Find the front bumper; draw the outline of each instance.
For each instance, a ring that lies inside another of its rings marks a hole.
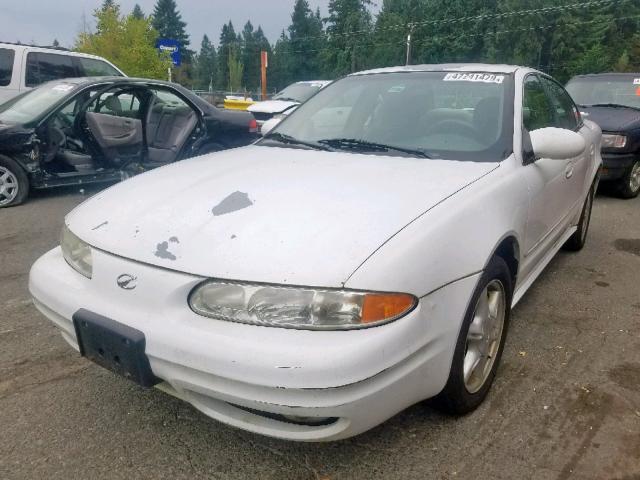
[[[603,165],[601,175],[601,180],[604,181],[617,180],[623,178],[625,174],[629,171],[633,164],[638,160],[639,156],[637,153],[625,153],[623,154],[607,152],[602,152]]]
[[[370,429],[411,405],[439,393],[447,379],[454,347],[466,305],[477,280],[476,276],[453,283],[421,299],[418,307],[405,318],[376,328],[350,331],[309,331],[253,326],[209,319],[196,315],[187,307],[187,295],[202,278],[141,264],[94,250],[94,277],[90,280],[73,271],[63,259],[60,249],[56,248],[43,256],[32,267],[29,285],[36,307],[60,329],[64,338],[77,350],[78,346],[71,318],[82,307],[144,332],[146,339],[146,351],[153,373],[164,381],[157,387],[190,403],[208,416],[239,428],[274,437],[304,441],[326,441],[349,437]],[[116,285],[116,278],[125,272],[138,277],[136,290],[123,290]]]

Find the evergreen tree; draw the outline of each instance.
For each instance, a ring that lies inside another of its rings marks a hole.
[[[321,17],[318,9],[315,15],[311,10],[307,0],[296,0],[291,18],[292,22],[288,29],[291,49],[291,55],[290,62],[295,65],[296,77],[299,80],[313,80],[319,78],[321,69],[320,56],[324,41],[324,35]]]
[[[214,46],[206,34],[205,34],[202,39],[200,51],[196,59],[196,63],[194,83],[196,88],[201,89],[213,89],[216,83],[217,69],[217,54]]]
[[[372,29],[372,18],[369,8],[372,4],[372,0],[330,0],[328,5],[329,15],[325,20],[327,27],[327,46],[324,57],[326,71],[331,75],[339,75],[359,70],[366,67],[369,62],[368,58],[369,54],[368,48]]]
[[[232,23],[230,20],[229,23],[224,25],[221,32],[218,50],[218,77],[217,75],[218,88],[225,90],[230,88],[229,81],[229,57],[234,52],[238,53],[239,47],[239,41]]]
[[[186,24],[182,19],[181,14],[178,12],[175,0],[157,0],[152,17],[152,22],[154,27],[158,32],[161,38],[173,39],[178,41],[181,47],[181,54],[183,59],[186,63],[190,62],[193,52],[188,48],[190,44],[189,37],[186,32]]]
[[[146,18],[142,9],[139,4],[136,3],[133,9],[132,13],[133,17],[139,20]]]
[[[269,63],[269,91],[277,91],[282,89],[292,82],[294,68],[291,59],[291,51],[290,42],[284,30],[279,38],[274,47],[272,57]]]
[[[53,44],[52,42],[52,47],[57,48],[61,47],[60,46],[60,45],[57,39],[54,39]]]
[[[107,27],[105,21],[115,17],[115,18],[119,18],[120,14],[120,7],[118,3],[114,0],[104,0],[100,8],[94,11],[94,16],[96,19],[96,29],[98,33],[104,31]],[[106,14],[104,15],[99,15],[99,13]]]
[[[241,36],[241,45],[242,51],[241,60],[244,67],[243,72],[243,84],[249,91],[258,91],[260,83],[260,52],[256,40],[256,34],[250,20],[244,26]]]

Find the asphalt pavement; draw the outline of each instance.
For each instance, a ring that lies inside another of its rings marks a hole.
[[[231,428],[206,417],[188,405],[155,389],[145,390],[81,358],[30,302],[27,285],[29,267],[39,256],[57,244],[64,215],[85,198],[76,188],[39,193],[24,205],[0,211],[0,479],[474,479],[537,479],[640,480],[640,199],[626,201],[602,195],[597,196],[587,247],[577,254],[561,252],[514,310],[506,347],[498,377],[486,402],[475,412],[462,418],[446,417],[425,404],[416,405],[369,432],[349,440],[325,444],[302,444],[271,439]]]

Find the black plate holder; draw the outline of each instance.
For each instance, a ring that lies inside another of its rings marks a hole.
[[[145,337],[143,332],[105,317],[84,309],[80,309],[72,316],[81,355],[101,366],[135,382],[144,387],[151,387],[162,381],[153,374],[149,362],[145,352]]]

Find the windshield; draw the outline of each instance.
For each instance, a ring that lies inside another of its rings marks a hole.
[[[580,77],[573,79],[567,84],[566,88],[577,104],[583,106],[602,105],[613,104],[636,108],[640,108],[640,74],[632,74],[628,75],[606,75],[586,77]]]
[[[37,119],[50,108],[76,88],[76,84],[56,82],[58,83],[47,84],[27,92],[11,100],[4,104],[0,105],[0,122],[7,123],[30,123]]]
[[[295,148],[315,148],[388,155],[498,162],[512,153],[513,109],[513,80],[509,74],[443,72],[388,73],[350,76],[338,81],[327,87],[290,115],[261,141],[262,146],[286,144]]]
[[[287,87],[273,97],[274,100],[282,100],[293,101],[303,103],[306,101],[322,88],[322,84],[320,83],[308,82],[310,83],[299,83],[293,84]]]

